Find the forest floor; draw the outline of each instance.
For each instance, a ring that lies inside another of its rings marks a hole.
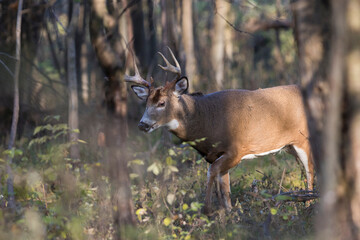
[[[135,214],[137,223],[135,227],[125,227],[126,239],[314,239],[314,223],[317,213],[318,199],[308,203],[293,201],[287,196],[279,195],[280,192],[298,191],[305,188],[305,179],[301,171],[302,167],[291,155],[284,153],[243,161],[236,167],[230,170],[232,211],[228,214],[221,208],[214,190],[213,197],[213,214],[209,216],[204,215],[201,210],[204,204],[208,163],[191,147],[192,143],[164,144],[161,131],[146,135],[141,133],[131,134],[128,143],[128,163]],[[49,123],[36,128],[32,138],[23,138],[17,142],[18,148],[11,151],[0,148],[0,188],[3,195],[0,195],[0,239],[111,239],[114,231],[112,223],[111,185],[108,178],[105,158],[106,152],[99,147],[91,147],[89,142],[80,140],[81,160],[68,159],[68,151],[71,144],[67,140],[68,128],[54,117]],[[15,213],[7,210],[6,155],[11,155],[14,159],[12,166],[17,207]]]

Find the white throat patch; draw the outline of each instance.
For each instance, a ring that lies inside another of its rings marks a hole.
[[[174,119],[172,119],[172,120],[164,125],[165,126],[169,128],[167,129],[173,130],[177,129],[179,127],[179,123],[178,120]]]

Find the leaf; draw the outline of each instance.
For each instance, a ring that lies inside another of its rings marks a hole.
[[[14,156],[19,156],[23,155],[23,151],[20,149],[15,149]]]
[[[172,220],[168,217],[167,217],[163,220],[163,224],[166,226],[169,226],[171,224]]]
[[[169,149],[169,155],[172,156],[176,156],[176,154],[174,150],[173,149]]]
[[[71,132],[76,133],[80,133],[80,130],[78,129],[74,129],[72,130],[71,131]]]
[[[139,159],[134,159],[136,160],[132,160],[128,162],[127,166],[134,165],[144,165],[144,161]]]
[[[261,193],[262,196],[266,198],[270,198],[273,196],[271,194],[267,193],[266,194],[266,190],[262,190]]]
[[[182,208],[185,212],[189,207],[188,204],[184,203],[186,204],[183,204]]]
[[[37,126],[34,130],[33,135],[35,135],[41,131],[42,130],[42,126]]]
[[[146,214],[146,210],[147,212],[146,208],[141,208],[137,209],[135,213],[137,216],[139,220],[140,222],[142,218],[140,217],[145,214]]]
[[[277,213],[277,209],[275,208],[271,208],[270,211],[272,215],[276,215]]]
[[[130,173],[129,175],[130,179],[134,179],[138,177],[139,177],[139,175],[135,173]]]
[[[276,201],[281,201],[292,200],[292,197],[284,195],[277,195],[275,198]]]
[[[172,172],[179,172],[178,168],[174,166],[168,166],[168,167],[171,171]]]
[[[80,143],[87,144],[87,142],[83,140],[80,139],[76,140]]]
[[[173,161],[171,157],[169,156],[167,157],[166,158],[166,164],[168,165],[172,165],[173,163]]]
[[[171,205],[172,205],[175,199],[175,194],[170,193],[170,194],[167,195],[167,202]]]
[[[160,173],[160,169],[157,163],[154,163],[148,167],[147,170],[149,172],[153,172],[153,174],[158,175]]]

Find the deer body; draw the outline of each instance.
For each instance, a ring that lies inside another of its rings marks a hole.
[[[159,127],[164,126],[177,136],[184,141],[193,141],[203,139],[203,141],[197,141],[194,147],[211,164],[208,170],[207,186],[205,202],[205,212],[211,212],[211,202],[212,188],[214,181],[219,181],[223,205],[227,210],[231,209],[229,177],[229,169],[233,168],[243,159],[250,159],[285,149],[303,163],[307,177],[308,188],[312,190],[313,178],[313,162],[308,137],[308,128],[301,93],[298,87],[294,85],[276,87],[251,91],[245,90],[225,90],[205,95],[197,94],[186,94],[188,82],[187,78],[180,78],[180,73],[178,78],[162,87],[156,88],[133,86],[134,92],[148,103],[139,125],[140,129],[148,133]]]

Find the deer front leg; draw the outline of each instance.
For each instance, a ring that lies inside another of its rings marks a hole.
[[[207,179],[207,184],[206,195],[205,200],[204,213],[207,214],[211,213],[211,206],[212,188],[215,178],[221,178],[220,184],[222,193],[224,194],[224,203],[227,210],[231,209],[230,193],[229,184],[229,177],[228,170],[233,167],[237,165],[240,160],[235,157],[228,154],[224,154],[218,158],[215,162],[211,164],[208,170]]]

